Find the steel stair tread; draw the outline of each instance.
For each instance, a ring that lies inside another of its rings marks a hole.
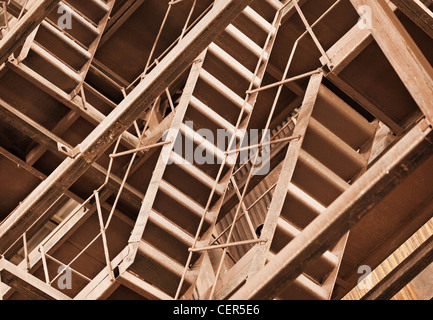
[[[177,166],[183,170],[191,175],[199,181],[206,185],[210,189],[212,189],[215,183],[215,180],[191,163],[173,151],[170,154],[170,160],[174,162],[172,163]],[[217,184],[215,189],[218,194],[221,195],[225,192],[223,188],[220,184]]]
[[[303,145],[303,149],[305,150],[326,166],[331,170],[340,176],[343,180],[348,181],[364,168],[366,161],[365,157],[357,152],[332,132],[315,119],[311,117]]]
[[[210,119],[208,120],[215,122],[215,124],[233,134],[235,130],[235,127],[228,121],[216,112],[211,108],[194,96],[192,96],[190,102],[191,106],[207,117]],[[241,134],[238,130],[235,135],[239,138],[241,137]]]
[[[99,22],[110,9],[109,5],[103,1],[99,0],[65,0],[69,5],[83,16],[95,25],[97,25]]]
[[[78,72],[82,67],[91,57],[90,53],[85,49],[49,23],[45,21],[43,21],[39,30],[35,38],[35,41],[45,48],[54,56],[58,59],[60,58],[71,68]]]
[[[254,73],[249,70],[243,65],[215,43],[211,43],[209,47],[209,52],[213,54],[219,58],[222,62],[229,66],[238,74],[245,80],[249,83],[253,79]],[[257,87],[260,85],[260,80],[257,76],[254,79],[254,86]]]
[[[204,80],[207,84],[211,86],[220,94],[235,105],[240,109],[242,109],[244,104],[244,99],[239,96],[235,93],[228,87],[212,75],[206,70],[202,69],[200,72],[200,78]],[[245,113],[251,113],[253,108],[249,103],[245,103]]]

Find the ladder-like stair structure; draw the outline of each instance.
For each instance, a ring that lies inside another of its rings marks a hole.
[[[250,192],[246,205],[251,205],[256,199],[261,198],[260,202],[249,212],[255,228],[266,222],[266,217],[275,201],[281,201],[281,209],[275,222],[275,233],[265,259],[269,261],[332,203],[340,195],[347,189],[366,168],[376,129],[374,125],[369,122],[323,84],[319,84],[312,114],[308,119],[303,142],[296,159],[286,158],[285,162],[290,162],[295,164],[291,181],[279,179],[284,161],[278,166]],[[280,299],[313,299],[324,300],[330,298],[341,259],[346,238],[342,238],[339,244],[325,252],[322,256],[309,264],[301,275],[276,297]],[[223,276],[217,289],[217,298],[225,299],[234,293],[236,288],[249,276],[254,276],[250,269],[255,252],[248,247],[244,250],[236,252],[237,264]],[[239,225],[237,233],[232,241],[240,241],[251,235],[245,223]],[[284,200],[274,198],[274,192],[278,185],[283,183],[287,191]],[[233,221],[233,208],[227,217],[222,220],[218,231],[224,230]],[[265,197],[263,193],[275,183],[278,184]],[[286,128],[285,135],[291,135],[294,131]],[[239,172],[247,174],[247,168]],[[232,279],[238,279],[233,284]],[[279,128],[288,123],[284,122]]]
[[[87,1],[81,0],[71,0],[60,2],[26,41],[20,54],[17,58],[19,63],[23,63],[48,81],[68,94],[72,98],[81,92],[83,84],[110,16],[115,0],[91,0]]]
[[[229,150],[227,140],[225,146],[220,146],[217,141],[201,133],[206,132],[217,138],[219,130],[234,136],[235,146],[239,146],[251,115],[255,107],[255,95],[246,96],[245,92],[249,89],[259,87],[262,81],[275,37],[277,21],[273,24],[261,15],[252,6],[245,9],[240,18],[230,25],[225,30],[196,61],[192,68],[174,117],[171,128],[177,130],[175,146],[170,145],[164,146],[162,152],[172,163],[168,165],[162,158],[158,159],[143,202],[147,208],[140,213],[149,218],[144,223],[139,216],[130,242],[139,242],[137,255],[130,269],[143,280],[154,285],[172,297],[182,296],[195,280],[196,275],[194,270],[187,268],[194,264],[201,255],[189,253],[188,249],[194,246],[196,233],[200,244],[207,241],[207,231],[215,224],[234,166],[235,155],[225,153]],[[258,4],[261,10],[266,10],[274,14],[269,16],[274,18],[276,10],[265,1]],[[200,164],[196,154],[206,154],[211,161]],[[193,145],[194,156],[184,152],[188,145]],[[164,231],[168,233],[169,241],[161,241],[161,237],[166,237]],[[237,55],[242,49],[244,60]],[[203,224],[199,231],[201,220]],[[139,228],[145,223],[145,228]]]

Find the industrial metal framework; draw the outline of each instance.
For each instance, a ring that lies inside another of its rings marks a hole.
[[[433,283],[426,281],[425,273],[432,273],[433,161],[433,1],[427,0],[10,0],[0,2],[0,298],[6,300],[29,299],[146,299],[153,300],[304,299],[323,300],[348,298],[385,299],[408,297],[414,299],[432,299]],[[429,230],[418,246],[374,285],[366,287],[361,269],[371,274],[418,230]]]

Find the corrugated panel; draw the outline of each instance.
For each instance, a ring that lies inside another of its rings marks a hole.
[[[357,286],[348,293],[342,300],[358,300],[368,292],[368,288],[376,285],[380,281],[422,244],[426,240],[433,234],[433,218],[432,218],[391,255],[384,261],[367,277]],[[392,300],[419,300],[420,298],[415,287],[411,281],[408,285],[392,298]]]

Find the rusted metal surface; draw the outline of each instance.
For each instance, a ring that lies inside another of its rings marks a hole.
[[[165,58],[164,63],[159,64],[154,70],[98,127],[81,144],[81,154],[74,159],[67,159],[33,192],[33,196],[29,196],[7,221],[1,225],[1,236],[4,240],[1,245],[2,251],[15,241],[12,235],[21,233],[20,229],[26,228],[33,223],[30,215],[38,210],[44,211],[83,173],[87,170],[90,164],[95,161],[140,114],[143,109],[152,103],[165,89],[168,84],[175,80],[179,73],[187,67],[221,30],[225,26],[249,3],[242,1],[230,1],[228,2],[220,2],[209,15],[205,21],[198,25],[179,43],[178,47]],[[11,237],[7,236],[8,232],[12,232]],[[156,93],[153,97],[150,92]],[[161,80],[164,75],[166,80]]]
[[[4,63],[8,58],[25,40],[49,13],[59,2],[59,0],[38,0],[26,14],[9,30],[7,34],[0,42],[0,64]]]
[[[403,68],[388,40],[402,35],[419,67],[433,62],[432,39],[424,32],[429,20],[409,14],[414,23],[395,7],[390,6],[402,24],[384,7],[395,29],[391,36],[379,28],[359,29],[358,16],[350,1],[302,1],[287,5],[277,39],[261,85],[259,78],[253,78],[254,67],[276,11],[282,8],[282,2],[273,0],[223,1],[209,12],[211,1],[186,0],[174,3],[159,38],[158,33],[167,8],[167,1],[116,0],[105,32],[99,35],[96,27],[109,8],[103,0],[68,0],[74,11],[71,30],[56,30],[60,4],[52,0],[51,11],[41,3],[21,16],[21,24],[11,19],[10,30],[0,42],[5,64],[0,64],[0,169],[1,233],[0,248],[9,250],[5,256],[30,271],[2,278],[5,282],[25,276],[27,280],[6,292],[5,299],[14,299],[29,295],[33,298],[76,298],[142,297],[156,299],[172,299],[194,240],[193,236],[217,174],[216,166],[187,163],[166,168],[144,234],[137,236],[139,256],[133,270],[128,270],[132,258],[128,240],[149,185],[161,149],[167,142],[161,142],[164,131],[170,128],[188,73],[188,65],[208,46],[207,57],[197,85],[197,96],[192,99],[185,117],[197,122],[191,133],[200,128],[223,129],[236,134],[236,141],[243,136],[235,130],[235,123],[250,81],[255,85],[248,93],[259,93],[248,127],[260,129],[267,127],[267,118],[279,85],[283,85],[270,127],[280,135],[271,145],[270,176],[278,176],[287,146],[294,137],[285,128],[284,122],[301,103],[307,82],[303,77],[327,64],[324,83],[319,89],[318,106],[309,125],[292,182],[288,189],[269,252],[269,263],[253,278],[233,297],[252,298],[303,298],[327,299],[336,281],[333,298],[339,298],[354,286],[359,276],[355,271],[360,264],[377,265],[428,219],[432,191],[427,182],[430,176],[429,137],[421,142],[414,132],[424,126],[423,137],[429,129],[422,117],[430,114],[430,107],[422,98],[431,92],[422,88],[416,95],[418,74],[430,75]],[[236,189],[217,184],[210,208],[220,208],[227,222],[241,195],[243,205],[230,243],[224,244],[231,227],[223,223],[209,243],[200,243],[193,251],[216,244],[199,272],[197,263],[186,275],[187,297],[208,298],[217,266],[219,253],[227,249],[221,280],[215,287],[215,299],[231,296],[248,274],[252,254],[243,255],[256,243],[250,233],[262,224],[276,185],[261,176],[252,178],[242,199],[246,179],[241,179],[249,165],[236,166]],[[54,270],[61,263],[67,264],[74,261],[74,289],[63,297],[39,282],[59,278]],[[376,146],[374,165],[365,172],[363,168],[374,131],[374,117],[386,124],[396,136],[390,136],[386,146]],[[69,198],[85,205],[56,228],[61,219],[55,213],[65,209]],[[75,74],[94,55],[82,89],[73,100],[68,93],[82,81]],[[145,143],[138,145],[153,103],[159,95],[161,104],[151,122]],[[111,158],[113,172],[97,203],[84,201],[104,182]],[[347,244],[334,251],[332,246],[350,228]],[[222,159],[227,154],[251,150],[267,143],[214,154]],[[7,10],[16,18],[23,12],[13,1]],[[205,150],[212,150],[212,144],[200,137],[190,135],[197,144],[204,142]],[[88,49],[96,38],[101,39],[99,48],[89,56]],[[46,253],[43,258],[32,242],[41,243],[44,239]],[[87,247],[101,228],[107,236]],[[214,215],[205,218],[204,240]],[[354,190],[362,184],[368,191],[360,197]],[[287,250],[300,247],[300,255],[288,255]],[[119,142],[117,152],[107,149],[115,141]],[[16,58],[6,61],[18,43]],[[283,78],[287,59],[293,62]],[[333,274],[322,284],[323,272]],[[205,278],[199,285],[195,280],[198,273]],[[403,145],[408,147],[399,154],[394,151]],[[190,294],[194,284],[201,294]],[[150,66],[146,78],[142,75],[146,65]],[[207,13],[216,13],[196,24]],[[106,220],[110,221],[110,228],[103,228]],[[111,281],[120,273],[119,283]],[[85,248],[77,261],[72,259]],[[199,262],[196,252],[191,262]],[[366,0],[352,3],[373,4]],[[389,166],[389,174],[382,173]]]
[[[328,209],[303,231],[303,233],[288,245],[247,284],[242,287],[232,298],[237,299],[267,299],[277,296],[279,292],[286,283],[296,278],[305,263],[313,258],[324,252],[325,248],[331,246],[341,236],[345,233],[386,196],[391,192],[430,157],[433,151],[432,145],[429,136],[431,130],[424,120],[414,128],[379,161],[369,170],[346,192],[333,203]]]

